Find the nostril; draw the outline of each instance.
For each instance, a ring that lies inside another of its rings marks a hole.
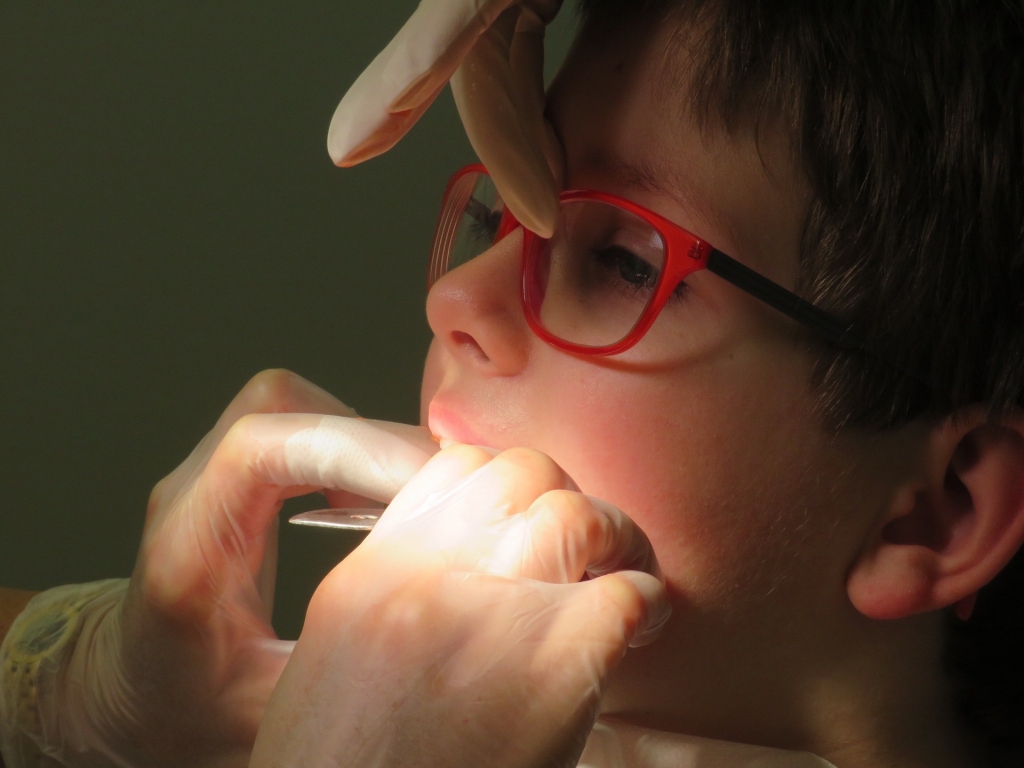
[[[477,341],[470,334],[460,331],[454,331],[452,334],[452,339],[455,344],[462,348],[471,355],[478,358],[483,362],[490,362],[490,358],[484,351]]]

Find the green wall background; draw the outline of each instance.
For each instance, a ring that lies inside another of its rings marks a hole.
[[[327,126],[339,97],[417,6],[413,0],[85,2],[0,2],[0,511],[0,585],[31,589],[130,574],[151,486],[184,459],[246,379],[268,367],[288,367],[336,394],[364,415],[407,422],[417,419],[419,374],[430,335],[423,314],[425,261],[443,182],[456,167],[474,158],[447,92],[396,150],[357,169],[334,169],[324,149]],[[276,627],[284,637],[296,637],[314,585],[359,540],[340,533],[282,526]],[[567,8],[549,34],[549,71],[565,52],[575,20]],[[290,503],[283,515],[319,505],[315,499]]]

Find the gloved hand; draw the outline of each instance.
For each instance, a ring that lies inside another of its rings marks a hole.
[[[552,237],[557,220],[559,191],[564,163],[563,152],[550,125],[544,119],[543,51],[544,27],[556,16],[562,0],[423,0],[402,30],[359,77],[338,106],[328,132],[328,149],[336,165],[352,166],[387,151],[407,133],[451,79],[457,105],[473,147],[488,170],[509,209],[524,226],[544,237]]]
[[[285,498],[321,489],[343,490],[386,502],[438,449],[422,428],[360,420],[340,401],[296,376],[274,371],[257,377],[241,392],[187,460],[156,487],[151,498],[137,564],[131,580],[61,588],[43,594],[23,614],[25,627],[14,626],[5,643],[5,663],[11,659],[16,675],[7,675],[0,696],[0,718],[4,723],[3,743],[9,768],[26,766],[34,749],[67,766],[245,766],[265,706],[293,644],[278,640],[270,626],[276,558],[276,516]]]
[[[575,765],[597,714],[604,682],[629,647],[652,641],[668,617],[669,605],[655,556],[645,535],[619,509],[579,493],[570,479],[546,455],[518,448],[497,455],[480,448],[454,445],[437,454],[400,492],[365,541],[322,582],[309,606],[303,633],[273,695],[253,750],[252,767],[379,768],[415,765],[466,768]]]

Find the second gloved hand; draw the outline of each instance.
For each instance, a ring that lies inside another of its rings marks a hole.
[[[159,484],[152,494],[137,563],[131,581],[63,588],[39,595],[25,612],[25,630],[12,639],[11,662],[19,664],[19,675],[0,698],[6,727],[14,723],[13,731],[2,734],[12,768],[39,764],[33,755],[44,754],[59,765],[155,768],[159,766],[245,766],[268,699],[293,645],[277,638],[270,624],[275,576],[277,514],[286,498],[319,490],[353,493],[380,501],[388,501],[437,449],[426,429],[364,420],[331,395],[292,374],[270,371],[255,378],[233,401],[212,431],[181,466]]]
[[[630,646],[652,641],[668,617],[669,606],[654,554],[644,534],[619,509],[579,493],[570,479],[545,455],[519,448],[495,456],[485,449],[457,446],[442,451],[401,491],[363,544],[324,580],[309,607],[303,633],[273,695],[253,751],[252,768],[327,767],[391,768],[423,764],[451,768],[516,768],[529,765],[575,766],[597,714],[605,681]]]

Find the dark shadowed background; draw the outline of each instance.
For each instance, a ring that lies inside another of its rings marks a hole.
[[[81,2],[0,1],[0,533],[0,585],[30,589],[130,574],[151,486],[182,461],[252,374],[269,367],[287,367],[326,388],[367,416],[409,422],[417,420],[419,375],[430,335],[424,317],[426,255],[443,184],[452,170],[473,159],[448,91],[397,149],[357,169],[334,169],[324,148],[327,126],[340,95],[415,9],[415,0]],[[359,540],[343,534],[284,525],[275,624],[284,637],[297,636],[309,596],[320,578]],[[572,13],[567,7],[549,35],[550,64],[560,59],[571,35]],[[315,499],[290,503],[283,515],[322,504]]]

